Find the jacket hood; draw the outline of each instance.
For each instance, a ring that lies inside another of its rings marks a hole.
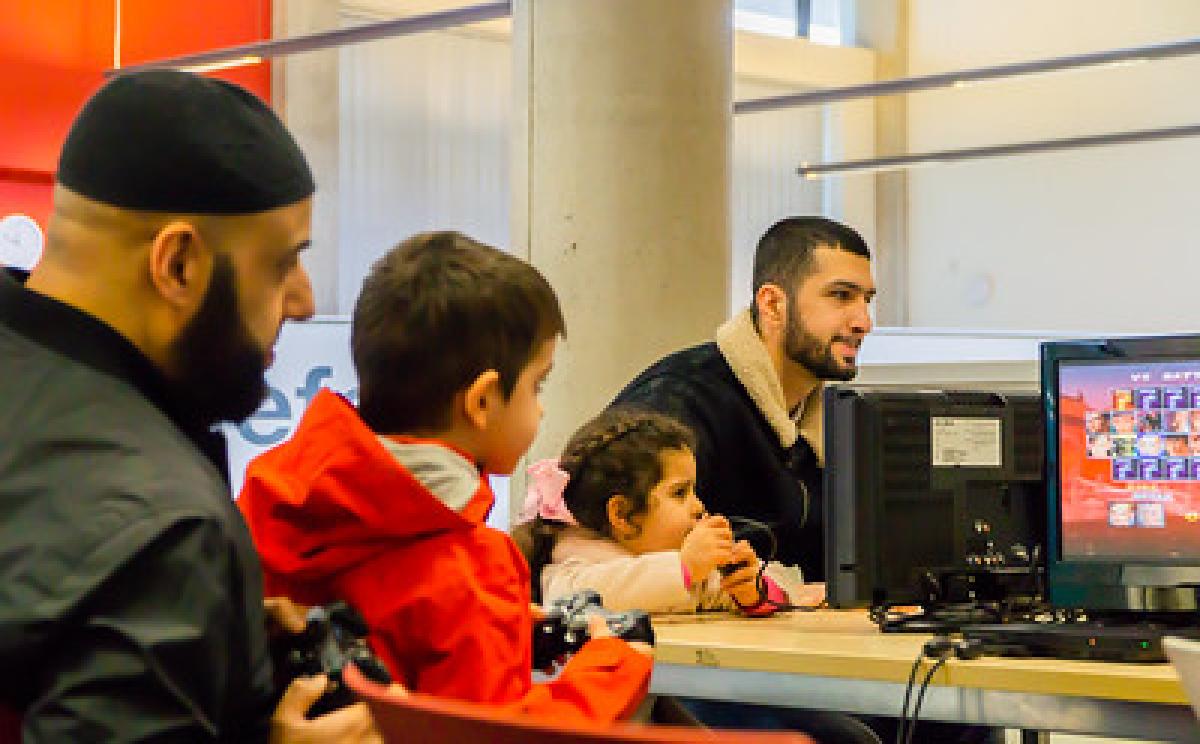
[[[441,532],[471,529],[483,523],[495,500],[485,478],[477,475],[478,486],[459,512],[448,507],[392,454],[378,436],[363,423],[353,406],[342,397],[323,388],[312,401],[290,440],[252,460],[238,504],[245,514],[265,568],[291,581],[316,582],[402,543]],[[426,448],[440,444],[408,440]]]

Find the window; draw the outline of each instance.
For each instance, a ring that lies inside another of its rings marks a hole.
[[[764,34],[790,37],[801,36],[820,44],[840,45],[853,35],[851,30],[853,11],[852,0],[734,0],[734,25],[736,29]]]
[[[800,2],[796,0],[734,0],[734,27],[739,30],[771,35],[794,37],[799,35]]]
[[[849,11],[848,4],[840,0],[809,0],[804,3],[808,11],[807,36],[812,42],[830,45],[839,45],[844,43],[844,39],[850,35],[847,31]]]

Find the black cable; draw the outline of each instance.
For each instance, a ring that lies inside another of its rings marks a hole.
[[[771,525],[760,521],[748,518],[735,516],[730,516],[725,518],[730,521],[731,525],[736,524],[743,525],[732,530],[735,540],[749,532],[765,532],[770,542],[770,548],[764,563],[774,559],[778,551],[778,543]]]
[[[914,683],[923,658],[925,653],[923,651],[914,662],[906,685],[904,701],[902,705],[900,721],[897,731],[896,740],[895,744],[904,744],[908,717],[908,711],[909,703]]]
[[[906,602],[886,602],[872,605],[869,610],[869,619],[883,632],[903,632],[917,624],[915,632],[941,632],[958,629],[966,625],[1013,622],[1038,622],[1038,616],[1046,611],[1040,604],[1030,605],[1020,605],[1009,602],[981,602],[973,603],[913,604]],[[912,611],[897,611],[897,607],[916,606]],[[941,630],[930,630],[934,623],[941,623]]]
[[[774,559],[778,551],[778,543],[772,524],[749,518],[737,516],[728,516],[731,525],[740,525],[733,529],[733,534],[736,539],[752,532],[761,532],[766,534],[770,547],[766,559],[761,559],[755,581],[761,599],[756,607],[765,604],[770,606],[773,612],[810,612],[827,607],[825,601],[813,606],[803,605],[796,605],[789,602],[778,602],[768,598],[764,577],[768,563]]]
[[[782,612],[814,612],[819,610],[828,609],[828,605],[823,602],[817,605],[798,605],[787,603],[776,602],[767,598],[764,602],[771,606],[773,611],[777,613]]]
[[[1033,574],[1035,598],[1034,604],[1046,604],[1046,599],[1045,572],[1041,570],[1041,557],[1042,547],[1039,542],[1033,546],[1030,559],[1030,569]]]
[[[933,665],[924,677],[914,705],[911,721],[909,722],[905,744],[912,744],[914,740],[915,731],[919,718],[920,709],[922,705],[924,697],[933,677],[936,673],[946,662],[950,657],[949,653],[940,657]]]
[[[1029,559],[1029,585],[995,598],[957,601],[950,601],[941,587],[938,572],[948,579],[964,574],[962,570],[943,569],[926,571],[925,575],[932,583],[932,590],[926,581],[918,600],[882,601],[871,606],[869,617],[883,632],[914,630],[924,633],[937,628],[949,630],[972,624],[1016,622],[1038,622],[1050,609],[1045,600],[1045,573],[1041,569],[1043,550],[1041,544],[1033,544]],[[898,607],[917,607],[910,611],[897,611]],[[1031,590],[1032,597],[1023,593]]]
[[[737,539],[749,532],[762,532],[766,534],[769,540],[770,547],[766,559],[760,559],[758,571],[755,578],[755,584],[760,600],[754,607],[758,607],[765,603],[770,605],[773,612],[785,611],[794,608],[790,605],[776,602],[768,598],[764,576],[768,563],[773,560],[778,550],[778,543],[771,525],[754,519],[737,516],[729,516],[725,518],[730,521],[731,525],[741,525],[732,530],[734,538]],[[741,609],[748,609],[738,604]]]
[[[905,687],[905,696],[902,704],[901,715],[896,737],[896,744],[903,744],[907,741],[911,742],[911,728],[915,727],[916,717],[919,713],[920,703],[916,704],[912,713],[913,721],[909,723],[909,704],[917,675],[923,658],[934,658],[938,660],[933,669],[926,677],[921,694],[931,678],[937,667],[944,663],[950,656],[956,653],[961,643],[952,639],[949,635],[939,635],[924,643],[913,665]]]

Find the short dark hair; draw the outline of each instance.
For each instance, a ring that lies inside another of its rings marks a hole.
[[[373,265],[355,305],[351,336],[352,355],[359,380],[359,413],[366,424],[379,434],[438,430],[451,425],[453,398],[485,370],[497,370],[504,396],[510,396],[519,376],[542,343],[565,333],[565,324],[556,294],[546,280],[531,264],[459,233],[450,231],[419,234],[401,242]]]
[[[823,247],[839,249],[870,259],[870,250],[861,235],[851,227],[833,220],[816,216],[799,216],[781,219],[766,231],[757,245],[753,269],[753,291],[755,295],[764,284],[775,284],[791,292],[795,283],[809,274],[813,269],[815,249]],[[752,302],[752,312],[757,313]]]

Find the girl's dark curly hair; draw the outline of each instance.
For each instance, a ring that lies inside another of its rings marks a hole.
[[[690,429],[674,417],[635,406],[618,406],[606,410],[581,427],[568,442],[561,455],[559,465],[570,477],[563,499],[578,523],[603,535],[612,536],[607,510],[608,501],[615,495],[625,496],[628,503],[627,518],[647,512],[649,491],[663,478],[661,453],[670,450],[695,450],[695,438]],[[514,528],[513,537],[530,565],[534,601],[540,601],[541,571],[550,560],[554,545],[564,524],[538,518]]]

